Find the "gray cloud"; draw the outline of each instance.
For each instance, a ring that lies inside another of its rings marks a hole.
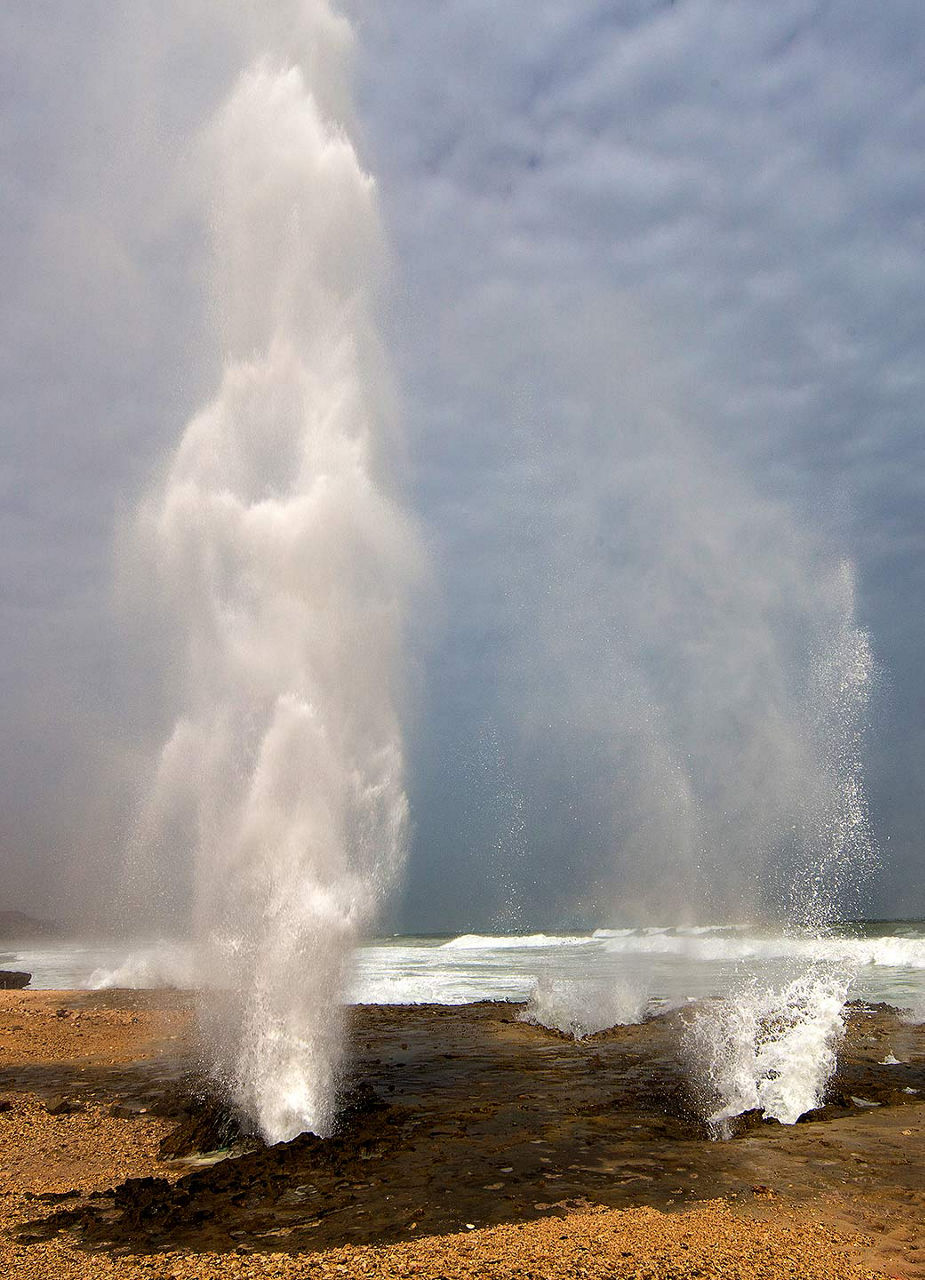
[[[760,615],[743,565],[791,588],[791,620],[773,634],[790,636],[841,552],[857,562],[858,611],[885,673],[867,749],[868,787],[886,862],[870,904],[880,911],[925,911],[917,881],[925,758],[919,654],[925,603],[921,432],[925,177],[921,148],[923,26],[918,4],[845,7],[799,0],[773,5],[696,0],[491,5],[480,0],[385,0],[377,6],[355,5],[360,144],[379,185],[395,262],[388,336],[407,405],[414,497],[434,551],[442,621],[420,644],[412,797],[416,835],[404,917],[412,926],[468,924],[502,910],[512,877],[532,918],[605,906],[646,826],[628,815],[629,794],[657,826],[679,810],[640,735],[644,713],[616,677],[647,634],[638,603],[643,567],[655,573],[680,618],[685,580],[703,589],[710,575],[683,575],[678,539],[717,537],[736,573],[733,616],[743,624]],[[204,237],[193,139],[260,38],[258,10],[232,18],[221,4],[141,6],[122,16],[107,5],[21,3],[0,14],[3,97],[0,352],[2,371],[0,684],[5,710],[2,846],[10,864],[9,892],[24,903],[62,910],[61,879],[73,848],[115,861],[146,749],[160,731],[158,638],[126,640],[110,604],[112,530],[188,417],[215,389],[218,355],[202,290]],[[633,488],[623,469],[641,476],[669,441],[670,467]],[[636,528],[613,512],[637,493]],[[675,647],[665,647],[672,679],[686,669]]]
[[[650,403],[672,411],[712,465],[744,477],[759,529],[763,504],[780,504],[777,535],[791,524],[854,556],[859,568],[859,609],[881,666],[891,673],[875,703],[867,769],[886,863],[873,906],[886,912],[901,898],[912,911],[918,851],[907,812],[923,766],[917,734],[896,705],[899,680],[907,707],[918,641],[921,466],[916,419],[921,312],[922,165],[916,142],[922,105],[908,49],[922,46],[921,19],[910,6],[891,5],[875,14],[805,4],[776,6],[644,5],[539,7],[533,22],[461,4],[419,8],[400,36],[390,8],[363,23],[364,116],[409,291],[400,329],[409,349],[423,502],[445,544],[445,568],[466,624],[449,639],[433,680],[454,714],[442,733],[466,756],[473,712],[463,693],[506,644],[517,649],[530,614],[523,590],[484,591],[500,561],[530,564],[514,529],[551,543],[570,522],[569,499],[594,509],[593,484],[562,491],[525,481],[525,472],[563,479],[556,460],[568,434],[535,404],[497,403],[511,371],[493,352],[516,345],[532,350],[536,385],[596,331],[602,293],[632,304],[639,333],[615,333],[610,359],[629,362]],[[421,825],[418,878],[411,876],[412,908],[423,910],[446,873],[429,874],[432,846],[450,846],[461,883],[468,873],[465,783],[460,785],[455,820],[447,821],[445,797]],[[594,845],[590,778],[559,807],[573,818],[572,845]],[[530,833],[569,878],[569,861],[546,813]],[[573,373],[572,396],[607,415],[587,370]],[[605,465],[607,449],[585,440],[585,467]],[[617,374],[609,413],[628,408]],[[492,332],[481,346],[477,334],[488,312]],[[589,695],[606,699],[591,669]]]

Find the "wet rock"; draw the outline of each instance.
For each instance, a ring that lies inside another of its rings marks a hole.
[[[851,1011],[864,1017],[885,1016],[895,1017],[901,1015],[901,1008],[886,1002],[869,1002],[862,999],[853,999],[846,1002],[846,1008]]]
[[[912,1100],[914,1096],[914,1090],[911,1094],[905,1090],[900,1088],[896,1088],[887,1092],[882,1099],[885,1105],[892,1106],[901,1106],[908,1105]]]
[[[338,1123],[338,1132],[343,1133],[355,1130],[369,1120],[392,1110],[390,1106],[366,1080],[360,1079],[354,1082],[341,1094]]]
[[[178,1209],[186,1209],[190,1200],[189,1192],[184,1188],[172,1196],[169,1180],[153,1177],[128,1180],[114,1188],[112,1194],[114,1206],[119,1210],[125,1223],[130,1229],[151,1231],[171,1224],[179,1218]]]
[[[31,982],[32,974],[24,971],[20,971],[0,970],[0,989],[5,990],[12,990],[25,988]]]
[[[756,1109],[736,1121],[750,1140],[742,1144],[711,1141],[697,1097],[692,1097],[677,1050],[678,1020],[663,1019],[609,1033],[590,1046],[539,1034],[518,1020],[519,1009],[485,1005],[458,1008],[373,1006],[351,1012],[357,1035],[353,1082],[344,1081],[337,1132],[323,1140],[310,1134],[270,1147],[222,1129],[235,1119],[211,1101],[210,1085],[201,1077],[161,1077],[143,1085],[124,1078],[104,1100],[135,1113],[136,1101],[175,1124],[172,1151],[198,1157],[166,1179],[140,1179],[45,1213],[28,1228],[47,1240],[60,1230],[76,1231],[90,1248],[225,1250],[245,1242],[306,1252],[343,1244],[407,1239],[409,1231],[431,1234],[550,1215],[581,1197],[617,1207],[680,1205],[684,1197],[710,1200],[723,1194],[798,1196],[815,1187],[849,1187],[858,1172],[849,1143],[861,1144],[872,1123],[888,1134],[887,1113],[853,1106],[851,1095],[903,1105],[894,1125],[908,1124],[925,1094],[925,1028],[899,1031],[894,1014],[858,1015],[839,1049],[839,1067],[824,1106],[802,1120],[840,1119],[830,1132],[769,1123]],[[904,1065],[884,1065],[884,1045],[867,1043],[881,1022]],[[920,1179],[911,1135],[902,1135],[904,1177]],[[411,1059],[399,1050],[401,1042],[416,1045]]]
[[[847,1093],[840,1089],[833,1087],[827,1091],[825,1099],[825,1106],[830,1108],[850,1110],[852,1106],[851,1098]]]
[[[163,1159],[175,1159],[230,1148],[249,1135],[243,1124],[240,1116],[225,1103],[208,1098],[190,1100],[185,1118],[159,1144],[159,1156]]]
[[[779,1127],[780,1122],[774,1117],[766,1116],[760,1108],[754,1108],[723,1121],[724,1136],[730,1138],[738,1138],[757,1130],[772,1127]]]

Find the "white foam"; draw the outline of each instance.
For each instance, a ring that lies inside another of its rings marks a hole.
[[[706,1117],[722,1134],[730,1118],[754,1109],[787,1125],[821,1104],[827,1081],[834,1070],[837,1046],[844,1032],[844,1006],[850,981],[842,972],[817,970],[803,975],[780,988],[751,987],[734,996],[700,1006],[689,1022],[684,1046],[693,1077],[703,1091]]]
[[[793,935],[731,937],[658,932],[639,935],[609,936],[602,940],[609,951],[626,954],[669,954],[697,961],[786,960],[792,959],[848,965],[853,968],[867,966],[925,969],[925,939],[891,936],[875,939],[861,939],[832,936],[820,937]]]
[[[519,975],[493,977],[489,987],[484,978],[467,974],[438,973],[434,974],[390,974],[358,977],[351,988],[350,1001],[355,1004],[399,1005],[430,1004],[456,1006],[474,1003],[484,999],[519,1001],[527,1000],[531,987],[531,978]]]
[[[748,926],[741,925],[689,925],[687,926],[680,926],[674,931],[681,935],[686,935],[697,936],[715,934],[723,934],[731,932],[735,930],[745,930]]]
[[[484,935],[470,934],[462,935],[442,944],[442,950],[477,950],[488,951],[512,949],[555,948],[559,947],[587,945],[595,940],[590,935],[550,935],[539,933],[531,935]]]

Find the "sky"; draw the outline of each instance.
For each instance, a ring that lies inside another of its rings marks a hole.
[[[429,555],[428,583],[408,621],[407,755],[413,837],[396,926],[413,929],[562,925],[676,911],[698,883],[734,880],[742,894],[772,867],[783,829],[801,825],[825,779],[863,777],[881,862],[860,903],[870,915],[925,915],[920,832],[925,828],[923,435],[925,299],[925,20],[913,0],[869,5],[753,0],[506,0],[351,0],[354,108],[338,107],[377,188],[391,263],[380,328],[400,392],[405,442],[394,468]],[[213,393],[222,369],[209,276],[208,194],[201,135],[287,6],[163,2],[122,8],[99,0],[9,0],[0,10],[0,585],[0,842],[6,905],[50,915],[90,914],[115,883],[152,753],[165,734],[164,636],[137,604],[148,584],[119,553],[126,522],[191,416]],[[845,673],[869,644],[870,702],[844,707]]]

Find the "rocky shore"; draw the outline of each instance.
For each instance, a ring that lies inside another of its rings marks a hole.
[[[698,1277],[925,1277],[925,1169],[920,1157],[925,1121],[925,1034],[885,1007],[854,1007],[828,1104],[806,1122],[789,1128],[748,1117],[731,1141],[711,1141],[700,1120],[677,1054],[677,1014],[603,1033],[580,1043],[520,1021],[515,1005],[361,1007],[353,1014],[354,1070],[345,1083],[341,1132],[324,1142],[309,1136],[269,1149],[256,1142],[209,1094],[200,1076],[190,997],[168,992],[2,992],[0,1000],[0,1273],[17,1277],[228,1276],[598,1276],[677,1280]]]

